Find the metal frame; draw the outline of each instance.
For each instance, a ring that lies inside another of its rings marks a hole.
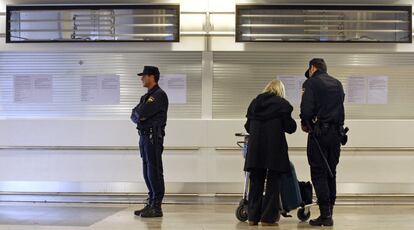
[[[139,148],[135,146],[0,146],[0,151],[11,150],[45,150],[49,151],[56,150],[70,150],[77,151],[82,150],[91,151],[95,150],[104,151],[132,151],[139,150]],[[348,152],[379,152],[384,151],[407,152],[414,152],[414,147],[342,147],[341,150]],[[175,150],[196,151],[201,149],[201,147],[195,146],[189,146],[191,147],[183,146],[179,146],[177,147],[165,147],[165,150]],[[219,151],[240,151],[240,147],[215,147],[214,150]],[[289,147],[289,151],[306,151],[306,147]]]
[[[238,42],[243,42],[247,43],[256,42],[279,42],[296,43],[300,42],[309,43],[412,43],[412,5],[290,5],[268,4],[270,5],[262,4],[253,5],[247,4],[236,4],[236,10],[235,17],[236,25],[235,32],[236,30],[235,41]],[[375,10],[385,12],[406,11],[409,17],[409,22],[408,41],[345,41],[311,41],[307,40],[299,41],[289,41],[277,40],[265,39],[258,41],[245,41],[240,37],[242,36],[241,31],[240,11],[247,9],[295,9],[318,10],[332,10],[336,11],[353,10],[367,10],[371,11]]]
[[[147,189],[144,182],[117,182],[111,181],[107,182],[61,181],[0,181],[0,201],[3,195],[17,193],[39,194],[56,193],[73,193],[77,194],[84,193],[115,194],[145,193]],[[405,194],[414,194],[414,183],[377,183],[373,182],[361,183],[344,183],[338,182],[337,186],[338,196],[344,196],[348,197],[354,194],[375,194],[376,196],[385,195],[401,196]],[[242,195],[243,182],[166,182],[167,194],[184,194],[188,193],[195,194],[233,194]]]
[[[156,4],[152,5],[134,4],[87,4],[73,5],[69,4],[53,5],[48,5],[6,5],[6,43],[77,43],[81,42],[88,43],[102,43],[135,42],[142,42],[147,43],[158,42],[162,43],[179,42],[180,40],[180,4]],[[87,10],[94,10],[117,9],[162,9],[162,8],[175,10],[177,12],[176,19],[177,30],[172,34],[175,35],[175,39],[167,41],[165,40],[153,40],[151,41],[141,40],[93,40],[89,41],[85,40],[43,40],[21,41],[11,41],[10,36],[11,38],[10,27],[11,15],[10,11],[17,10],[39,11],[44,10],[78,10],[82,9]]]
[[[341,151],[352,152],[378,152],[385,151],[404,152],[414,152],[414,147],[343,147],[342,146]],[[218,151],[240,151],[240,148],[236,147],[216,147],[215,150]],[[289,151],[301,151],[305,152],[306,151],[306,147],[289,147]]]
[[[134,151],[139,150],[139,148],[135,146],[0,146],[0,151],[11,150],[36,150],[59,151],[63,150],[78,151]],[[200,147],[165,147],[165,150],[170,150],[168,151],[174,150],[191,151],[195,151],[200,150]]]

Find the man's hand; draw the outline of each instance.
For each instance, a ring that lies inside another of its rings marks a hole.
[[[131,113],[131,114],[130,118],[133,123],[137,124],[139,120],[139,118],[135,112],[135,108],[134,108]]]

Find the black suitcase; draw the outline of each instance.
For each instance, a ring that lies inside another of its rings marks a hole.
[[[305,204],[303,205],[308,205],[313,203],[313,187],[311,183],[309,182],[299,182],[300,191],[303,203]]]
[[[294,166],[290,161],[290,172],[285,174],[281,174],[280,187],[280,194],[282,206],[283,210],[287,212],[296,209],[302,205],[303,204],[301,192],[297,178]]]

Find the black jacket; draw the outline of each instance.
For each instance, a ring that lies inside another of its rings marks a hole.
[[[344,125],[345,114],[344,109],[344,98],[345,96],[343,87],[340,81],[329,75],[325,72],[317,71],[314,75],[305,81],[303,85],[303,92],[301,104],[301,112],[300,116],[302,124],[312,124],[316,119],[318,122],[325,123],[336,124],[341,126]]]
[[[155,127],[160,127],[164,129],[166,125],[167,119],[168,106],[169,106],[168,98],[165,92],[157,85],[153,88],[146,94],[141,97],[140,102],[132,111],[131,116],[131,120],[137,125],[137,129],[143,130]]]
[[[286,99],[269,93],[264,93],[257,96],[251,103],[248,109],[247,116],[247,121],[245,125],[246,131],[250,134],[246,159],[244,168],[246,172],[254,168],[258,168],[274,170],[280,172],[289,172],[289,166],[288,147],[285,135],[285,132],[291,134],[295,132],[297,127],[295,122],[291,116],[293,108]]]

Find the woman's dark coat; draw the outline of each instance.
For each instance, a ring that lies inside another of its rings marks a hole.
[[[285,132],[291,134],[295,132],[297,127],[296,124],[291,115],[293,108],[288,101],[283,98],[270,93],[264,93],[257,96],[251,103],[248,109],[247,116],[247,121],[245,125],[246,131],[250,134],[248,146],[248,150],[244,167],[245,171],[249,171],[254,168],[258,168],[274,170],[281,173],[288,172],[290,168],[289,164],[288,147],[285,135]]]

